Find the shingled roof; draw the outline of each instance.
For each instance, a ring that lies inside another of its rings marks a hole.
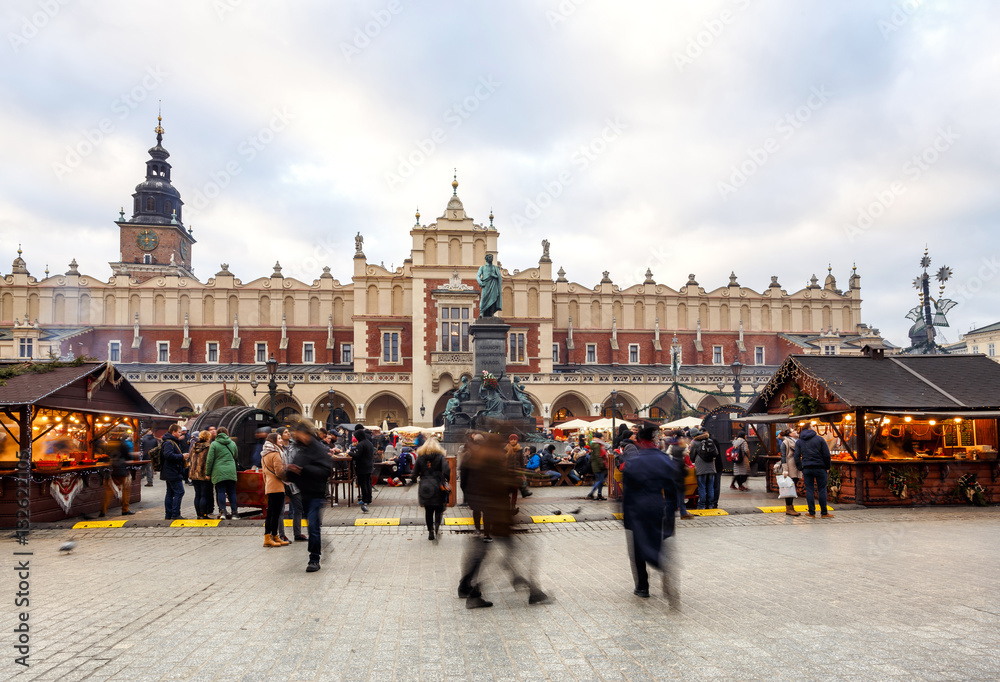
[[[112,378],[120,382],[117,388],[106,382],[87,399],[87,376],[97,377],[104,369],[106,363],[85,363],[78,366],[57,367],[47,372],[29,372],[8,378],[0,390],[0,407],[27,405],[71,410],[102,411],[134,415],[157,415],[158,411],[115,369]]]
[[[808,375],[819,380],[842,402],[852,408],[860,407],[890,410],[934,410],[993,409],[1000,408],[1000,365],[983,355],[950,355],[894,356],[881,358],[811,355],[795,355],[789,357],[751,407],[752,412],[763,411],[770,396],[786,382],[793,366]]]

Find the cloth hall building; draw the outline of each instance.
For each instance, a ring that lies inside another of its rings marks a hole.
[[[271,273],[243,280],[225,264],[203,282],[192,274],[193,234],[183,223],[181,195],[172,182],[159,124],[143,180],[134,190],[131,217],[119,215],[120,253],[108,276],[80,273],[74,259],[65,273],[32,276],[20,248],[9,273],[0,278],[0,362],[87,355],[110,361],[163,413],[201,412],[229,404],[255,404],[268,409],[266,361],[272,356],[278,361],[276,412],[325,421],[333,405],[350,422],[432,425],[439,422],[451,389],[473,368],[468,328],[478,315],[476,272],[487,254],[503,255],[493,217],[479,224],[465,210],[454,181],[442,215],[426,225],[417,217],[410,230],[410,251],[402,266],[391,271],[366,259],[362,235],[356,235],[350,278],[340,282],[327,266],[310,282],[283,276],[278,262]],[[861,278],[853,271],[843,291],[831,274],[790,293],[775,278],[760,292],[739,283],[734,273],[722,286],[702,287],[691,273],[678,288],[656,281],[648,270],[645,281],[622,288],[607,274],[594,286],[570,281],[561,267],[554,273],[547,240],[542,242],[538,261],[523,269],[503,269],[502,317],[509,325],[507,375],[520,376],[545,425],[565,418],[609,414],[614,389],[621,416],[670,417],[674,407],[672,360],[676,353],[682,410],[708,410],[733,400],[731,363],[741,362],[743,395],[749,397],[791,353],[857,354],[863,345],[879,341],[878,331],[861,323]]]

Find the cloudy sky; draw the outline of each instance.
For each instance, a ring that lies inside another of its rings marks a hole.
[[[830,266],[843,287],[855,262],[863,284],[864,318],[895,343],[905,344],[919,260],[927,244],[934,264],[955,270],[945,295],[960,301],[945,337],[1000,320],[1000,191],[998,3],[982,0],[955,3],[925,0],[614,2],[607,0],[265,2],[261,0],[207,0],[195,3],[17,0],[0,6],[4,32],[0,56],[0,260],[9,264],[20,242],[32,274],[62,271],[74,256],[85,273],[107,278],[118,251],[117,214],[142,178],[161,99],[166,147],[195,237],[194,272],[205,279],[224,261],[244,281],[269,273],[276,257],[290,274],[311,282],[327,263],[342,282],[350,279],[354,233],[363,232],[368,260],[398,266],[407,255],[408,233],[417,205],[426,224],[443,212],[456,166],[465,209],[481,223],[493,208],[501,235],[500,260],[508,269],[532,267],[549,238],[553,260],[573,281],[596,286],[604,269],[623,288],[639,281],[648,266],[658,281],[679,288],[692,271],[706,289],[725,284],[734,270],[741,284],[760,291],[775,274],[784,288],[794,292]]]

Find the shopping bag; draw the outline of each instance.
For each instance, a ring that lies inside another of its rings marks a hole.
[[[794,479],[787,476],[782,475],[775,478],[778,486],[778,499],[796,498],[795,483]]]

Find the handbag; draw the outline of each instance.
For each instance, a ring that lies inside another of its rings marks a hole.
[[[781,473],[783,469],[783,464],[779,461],[773,465],[772,470],[776,476],[781,474]]]

